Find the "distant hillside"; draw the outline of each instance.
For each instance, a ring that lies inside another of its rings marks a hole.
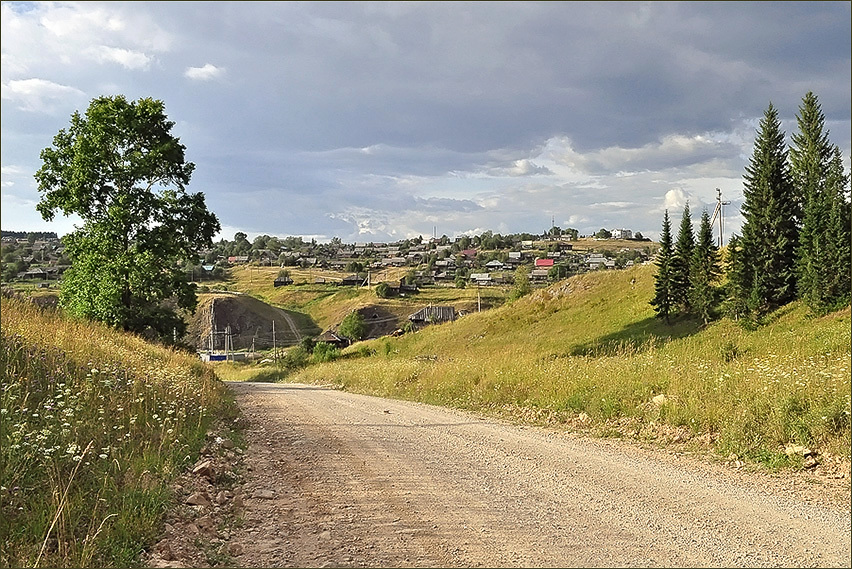
[[[234,293],[199,294],[199,303],[194,316],[188,326],[187,339],[190,344],[204,350],[209,346],[211,332],[215,339],[214,349],[224,349],[224,339],[227,328],[230,332],[231,344],[229,348],[241,350],[254,348],[260,350],[272,348],[273,344],[277,346],[297,345],[304,336],[318,336],[321,332],[311,320],[303,314],[274,307],[252,296]]]
[[[31,235],[35,236],[35,239],[39,240],[54,239],[58,239],[56,232],[34,232],[12,231],[2,230],[0,233],[0,237],[12,237],[18,239],[27,239]]]
[[[702,444],[724,455],[751,459],[770,464],[811,464],[810,460],[827,461],[838,455],[848,461],[850,448],[850,308],[821,318],[808,318],[806,308],[797,302],[777,311],[768,325],[750,332],[727,318],[703,327],[693,321],[678,321],[670,326],[656,318],[648,302],[653,293],[655,267],[639,266],[621,271],[600,271],[572,277],[493,310],[470,314],[453,323],[432,326],[414,334],[359,343],[344,352],[362,356],[309,367],[293,378],[302,381],[331,382],[350,390],[461,407],[532,421],[593,427],[601,432],[650,439],[665,438]],[[815,460],[798,448],[821,453]]]

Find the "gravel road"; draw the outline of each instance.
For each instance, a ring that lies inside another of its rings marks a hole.
[[[382,567],[393,566],[429,567],[714,566],[850,567],[850,511],[848,502],[833,505],[805,499],[781,478],[740,472],[686,457],[616,441],[592,439],[550,430],[514,426],[434,406],[363,396],[310,385],[229,383],[248,423],[244,521],[230,536],[242,549],[235,561],[245,567],[306,566]]]

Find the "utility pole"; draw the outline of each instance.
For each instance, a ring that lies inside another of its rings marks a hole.
[[[275,322],[273,319],[272,324],[273,346],[273,359],[275,363],[277,367],[277,354],[276,341],[275,326]]]
[[[717,187],[717,203],[711,222],[711,226],[714,224],[717,217],[719,218],[719,248],[723,247],[723,237],[724,233],[723,220],[724,219],[723,208],[726,205],[730,205],[732,201],[723,201],[721,197],[721,190]]]

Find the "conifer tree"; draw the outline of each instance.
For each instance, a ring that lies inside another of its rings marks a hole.
[[[735,320],[748,317],[747,301],[750,279],[745,276],[748,269],[741,260],[742,248],[739,236],[733,235],[726,248],[727,258],[723,269],[727,277],[726,296],[724,307],[726,314]]]
[[[662,318],[668,323],[674,307],[674,303],[672,283],[672,261],[673,253],[672,246],[671,225],[667,209],[664,215],[660,244],[656,264],[658,269],[655,278],[655,294],[650,303],[654,307],[657,317]]]
[[[790,150],[791,173],[797,197],[801,204],[802,217],[796,253],[796,270],[798,294],[815,313],[823,314],[841,300],[834,289],[840,267],[836,263],[843,263],[844,259],[836,259],[840,239],[845,235],[848,249],[848,227],[845,232],[841,222],[846,182],[841,159],[839,172],[831,167],[834,150],[825,127],[825,119],[815,95],[811,91],[804,96],[797,119],[799,132],[792,135],[793,145]]]
[[[679,228],[672,259],[672,289],[674,298],[678,308],[684,313],[691,312],[690,299],[690,268],[695,241],[689,206],[688,202],[684,207],[682,219]]]
[[[838,309],[850,303],[852,299],[852,205],[850,201],[849,189],[850,177],[844,171],[842,155],[839,147],[835,146],[829,166],[826,182],[827,196],[830,202],[826,224],[827,242],[826,263],[822,269],[826,272],[825,285],[825,303],[820,310],[824,312]]]
[[[705,324],[710,320],[713,315],[718,299],[716,283],[720,275],[718,249],[713,240],[712,230],[708,213],[705,209],[702,214],[697,238],[692,255],[690,270],[690,282],[691,286],[689,292],[690,304],[694,313],[702,319]]]
[[[796,291],[795,259],[798,231],[795,218],[797,202],[790,175],[785,139],[776,108],[770,103],[759,126],[752,155],[744,175],[744,201],[741,211],[744,218],[736,265],[732,267],[738,284],[731,289],[746,298],[733,299],[735,306],[746,301],[751,317],[756,320],[772,310],[794,299]]]

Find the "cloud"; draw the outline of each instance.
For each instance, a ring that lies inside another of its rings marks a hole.
[[[659,211],[668,210],[670,217],[674,217],[674,213],[682,211],[686,204],[689,203],[692,212],[695,208],[696,204],[701,202],[696,197],[687,193],[681,188],[674,188],[665,193],[662,205]]]
[[[64,109],[73,106],[73,102],[82,100],[86,98],[86,94],[75,88],[39,78],[13,80],[2,84],[2,98],[15,102],[18,108],[28,112],[53,113],[60,109]]]
[[[126,3],[53,2],[33,3],[2,2],[3,40],[3,81],[26,78],[27,75],[47,77],[58,82],[69,83],[82,80],[94,71],[91,64],[118,64],[129,70],[146,70],[154,60],[153,54],[164,53],[170,50],[174,43],[172,35],[161,27],[156,16]]]
[[[107,62],[117,63],[128,69],[148,69],[152,58],[141,52],[132,50],[105,46],[97,46],[89,49],[88,52],[94,60],[102,63]]]
[[[222,75],[224,69],[215,66],[209,63],[208,63],[201,67],[189,67],[185,70],[184,75],[186,77],[193,80],[198,80],[205,81],[214,79]]]
[[[498,177],[504,176],[517,177],[554,174],[551,170],[544,166],[536,165],[531,159],[518,159],[513,161],[510,166],[504,166],[494,167],[487,169],[487,175]]]

